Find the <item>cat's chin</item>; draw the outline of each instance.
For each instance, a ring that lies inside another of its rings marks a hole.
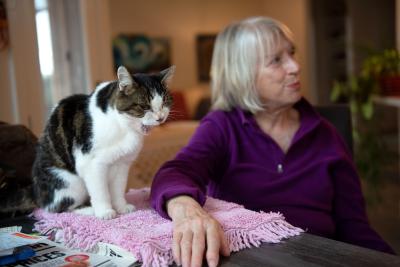
[[[154,125],[146,125],[142,124],[141,126],[141,130],[144,135],[145,133],[145,135],[149,133],[152,128],[156,126]]]

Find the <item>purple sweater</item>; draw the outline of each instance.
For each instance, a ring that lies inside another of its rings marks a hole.
[[[281,149],[274,140],[260,129],[251,113],[238,108],[229,112],[213,111],[203,119],[187,146],[182,149],[174,159],[164,164],[157,173],[152,184],[151,199],[153,207],[163,216],[168,218],[165,209],[165,202],[176,195],[190,195],[203,206],[206,194],[216,198],[241,204],[249,209],[257,211],[279,211],[284,215],[288,222],[305,230],[310,233],[393,254],[393,251],[369,225],[359,179],[349,151],[334,127],[319,115],[306,100],[302,99],[294,106],[300,112],[301,124],[286,154]]]

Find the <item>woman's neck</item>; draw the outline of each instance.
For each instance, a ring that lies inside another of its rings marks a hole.
[[[257,123],[262,131],[270,136],[281,148],[286,154],[289,148],[293,138],[296,132],[300,126],[300,116],[298,111],[291,106],[289,107],[282,108],[271,110],[273,109],[269,109],[255,114],[254,117]]]
[[[260,126],[269,133],[268,129],[272,130],[278,128],[290,128],[293,124],[299,120],[299,115],[296,109],[291,106],[284,107],[273,109],[267,109],[263,111],[259,112],[254,115],[255,119]]]

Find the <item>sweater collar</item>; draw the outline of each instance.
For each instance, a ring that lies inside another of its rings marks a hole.
[[[303,96],[298,102],[294,104],[294,108],[298,110],[300,114],[301,125],[296,135],[295,139],[299,138],[310,131],[312,131],[321,121],[321,117],[307,100]],[[255,122],[254,117],[252,113],[239,107],[235,109],[240,119],[241,125],[249,125]]]
[[[239,107],[236,107],[235,110],[237,113],[240,119],[240,121],[242,124],[243,125],[249,125],[252,117],[253,117],[252,113]]]
[[[308,101],[303,97],[300,101],[299,101],[293,106],[299,111],[300,115],[300,118],[301,122],[300,127],[296,134],[294,138],[293,143],[297,141],[299,139],[316,128],[321,122],[321,117]]]

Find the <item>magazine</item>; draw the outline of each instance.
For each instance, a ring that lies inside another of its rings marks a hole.
[[[9,246],[5,246],[5,241],[16,246],[28,246],[34,251],[34,255],[26,259],[16,261],[12,263],[3,266],[13,266],[17,267],[21,266],[25,267],[29,266],[40,267],[48,267],[61,266],[65,267],[80,266],[95,266],[122,267],[135,266],[136,259],[132,256],[120,255],[119,247],[105,243],[100,251],[103,255],[72,250],[63,246],[63,245],[49,240],[44,237],[40,237],[18,233],[1,233],[0,238],[0,243],[6,247],[4,250],[8,249]]]

